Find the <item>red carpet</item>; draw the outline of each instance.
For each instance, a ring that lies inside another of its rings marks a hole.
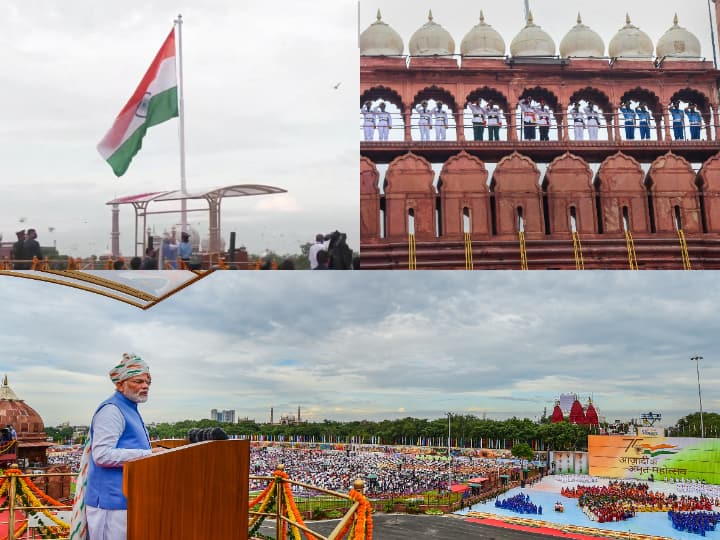
[[[597,540],[602,536],[593,536],[576,533],[564,532],[556,529],[545,527],[536,527],[511,524],[500,520],[488,519],[469,518],[464,521],[466,521],[491,526],[505,528],[520,531],[546,535],[548,536],[559,537],[578,540]]]

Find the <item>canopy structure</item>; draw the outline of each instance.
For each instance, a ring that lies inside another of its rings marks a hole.
[[[468,485],[471,487],[482,487],[483,482],[487,481],[489,479],[485,477],[474,477],[476,478],[472,478],[468,479]]]
[[[451,492],[456,493],[464,492],[468,490],[470,488],[466,485],[462,484],[453,484],[451,487]]]
[[[105,203],[112,206],[112,254],[114,259],[120,256],[119,241],[119,204],[131,204],[135,211],[135,255],[138,255],[138,247],[142,246],[142,254],[145,250],[147,219],[147,215],[167,213],[180,213],[182,210],[169,210],[149,211],[148,208],[151,203],[194,200],[207,202],[209,215],[209,241],[208,252],[217,253],[221,248],[221,204],[224,197],[241,197],[287,193],[285,189],[268,185],[252,184],[238,184],[221,187],[192,191],[177,190],[145,193],[121,197]],[[202,207],[186,211],[205,211]],[[140,230],[140,222],[142,218],[142,230]]]

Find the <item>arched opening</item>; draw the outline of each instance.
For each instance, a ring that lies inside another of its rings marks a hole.
[[[622,138],[628,140],[629,128],[625,121],[633,120],[635,129],[631,129],[633,140],[663,140],[664,120],[664,108],[656,94],[648,89],[637,87],[626,92],[621,96],[620,101],[616,109],[622,133]]]
[[[456,126],[456,114],[459,114],[455,98],[448,90],[435,86],[431,86],[422,90],[413,98],[412,107],[410,111],[410,123],[411,129],[410,136],[412,140],[429,141],[458,141]]]
[[[522,206],[518,206],[516,210],[517,218],[516,222],[517,224],[517,228],[518,232],[523,232],[524,234],[524,225],[523,210]]]
[[[614,110],[608,97],[604,92],[592,87],[586,87],[575,92],[571,95],[566,109],[562,112],[567,121],[569,140],[614,140],[613,123]]]
[[[468,94],[463,112],[464,135],[466,140],[508,140],[508,102],[506,97],[497,90],[486,86],[475,90]],[[482,123],[482,136],[478,136],[480,132],[477,124]],[[493,139],[489,138],[492,131]]]
[[[413,208],[409,208],[407,212],[407,226],[408,234],[414,235],[415,233],[415,213]]]
[[[463,233],[466,234],[470,233],[472,229],[471,222],[471,218],[470,211],[468,207],[463,207],[462,216],[463,214]]]
[[[686,88],[673,94],[670,99],[669,118],[672,128],[673,136],[675,140],[683,139],[688,140],[712,140],[714,136],[712,131],[713,113],[709,100],[703,93],[691,88]],[[684,125],[680,128],[678,118]]]
[[[551,140],[556,141],[561,140],[559,134],[559,126],[556,115],[560,110],[558,98],[548,89],[537,86],[533,88],[526,88],[519,97],[519,101],[514,110],[514,116],[518,140]]]
[[[366,90],[360,97],[360,105],[361,139],[367,141],[404,141],[404,114],[406,107],[398,93],[390,87],[378,86]]]

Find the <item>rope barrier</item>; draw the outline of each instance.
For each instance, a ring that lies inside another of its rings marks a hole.
[[[582,252],[582,248],[579,235],[576,231],[572,231],[573,239],[574,256],[575,260],[576,270],[584,270],[584,261]]]
[[[408,238],[408,270],[417,270],[417,266],[416,245],[415,235],[411,233]]]
[[[682,229],[678,229],[678,234],[680,242],[681,252],[683,264],[683,270],[692,270],[689,254],[685,237],[684,233]]]
[[[630,270],[638,270],[638,266],[634,243],[631,232],[628,230],[625,231],[626,243],[626,249],[627,247],[629,266]]]
[[[471,238],[470,233],[464,233],[465,253],[465,270],[473,270],[474,268],[472,242]]]
[[[521,262],[521,270],[529,270],[528,265],[525,239],[523,231],[519,231],[518,235],[519,235],[520,252]]]

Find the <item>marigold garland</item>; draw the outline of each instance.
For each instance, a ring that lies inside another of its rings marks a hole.
[[[349,493],[349,497],[354,501],[358,503],[358,507],[355,515],[355,519],[348,523],[338,536],[342,538],[348,533],[348,540],[371,540],[372,536],[372,508],[368,499],[360,492],[352,488]]]
[[[53,505],[66,507],[37,488],[29,478],[24,478],[20,477],[23,473],[18,469],[7,469],[5,472],[5,478],[0,487],[0,495],[5,494],[8,489],[11,476],[16,476],[19,488],[16,492],[16,496],[21,506],[32,507],[39,507],[44,505],[41,499],[45,499]],[[42,538],[57,537],[61,535],[66,536],[69,531],[69,525],[52,514],[46,509],[38,510],[56,524],[55,526],[42,526],[38,528]],[[23,524],[16,532],[17,536],[21,535],[28,526],[27,519]],[[10,506],[7,497],[2,506],[3,507]],[[33,514],[37,511],[29,510],[28,513]]]

